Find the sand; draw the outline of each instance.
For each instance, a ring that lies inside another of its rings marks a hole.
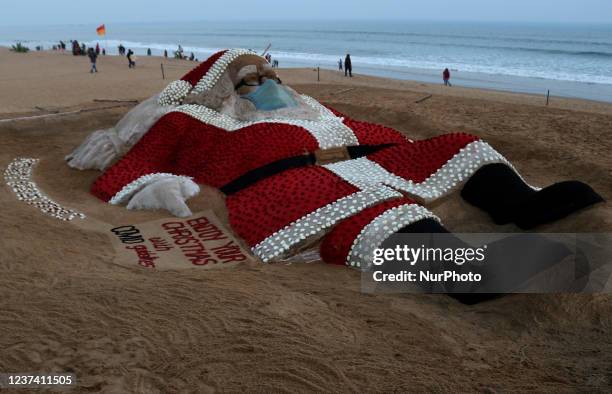
[[[608,392],[612,386],[612,295],[513,295],[475,306],[464,306],[443,295],[362,295],[358,271],[322,264],[250,264],[226,270],[163,272],[124,268],[111,263],[113,252],[109,239],[72,224],[58,221],[17,200],[3,181],[0,187],[0,223],[3,229],[0,243],[0,372],[71,371],[77,375],[81,391],[121,392],[308,391],[361,392],[383,391],[440,392],[511,392],[515,391]],[[592,185],[605,199],[612,199],[611,150],[612,104],[554,98],[548,108],[541,97],[397,81],[360,76],[350,80],[333,71],[322,72],[319,83],[313,70],[280,70],[282,81],[353,117],[394,127],[417,139],[459,130],[480,135],[509,158],[532,184],[543,185],[563,179],[579,179]],[[41,158],[33,176],[41,189],[58,202],[110,223],[138,222],[167,216],[162,212],[132,212],[102,203],[87,192],[98,172],[70,170],[61,160],[94,129],[112,126],[130,107],[130,103],[96,102],[92,100],[143,100],[195,65],[186,61],[166,60],[166,81],[161,79],[160,58],[139,57],[136,70],[128,70],[125,58],[100,57],[98,75],[89,75],[87,59],[54,53],[15,54],[0,49],[0,119],[88,109],[82,113],[0,122],[0,169],[19,156]],[[496,227],[486,216],[454,196],[433,208],[451,231],[519,231],[512,225]],[[545,232],[609,232],[612,228],[612,208],[602,204],[537,230]],[[226,214],[221,196],[207,188],[189,204],[194,211],[211,207],[223,220]],[[428,101],[414,102],[430,94]]]

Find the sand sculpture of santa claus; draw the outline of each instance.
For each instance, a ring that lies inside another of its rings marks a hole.
[[[444,135],[421,141],[414,141],[388,127],[354,120],[282,84],[265,59],[248,50],[234,49],[216,53],[159,94],[135,107],[112,129],[93,132],[67,159],[70,167],[104,170],[90,191],[103,201],[133,209],[165,209],[174,215],[185,217],[191,214],[186,201],[199,192],[199,184],[211,185],[225,193],[231,227],[252,249],[253,253],[267,263],[282,258],[314,240],[320,240],[320,254],[326,262],[360,267],[370,264],[372,253],[391,235],[398,232],[445,232],[439,220],[427,207],[453,192],[459,192],[467,202],[488,212],[496,224],[514,223],[525,230],[555,220],[602,200],[589,186],[577,181],[562,182],[540,189],[528,185],[505,158],[488,144],[475,136],[462,133]]]

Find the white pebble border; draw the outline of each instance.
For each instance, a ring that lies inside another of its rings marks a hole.
[[[16,195],[18,200],[23,201],[30,205],[37,207],[45,214],[64,221],[70,221],[76,218],[82,219],[86,218],[85,214],[63,207],[46,196],[40,191],[35,183],[31,180],[33,167],[40,160],[32,158],[15,158],[8,166],[4,173],[4,178],[6,183],[13,191]]]

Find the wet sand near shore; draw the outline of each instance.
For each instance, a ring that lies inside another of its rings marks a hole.
[[[608,392],[612,384],[612,297],[608,295],[513,295],[475,306],[464,306],[443,295],[362,295],[358,271],[324,264],[250,264],[231,269],[160,272],[125,268],[112,264],[113,250],[108,239],[70,223],[57,221],[18,200],[3,181],[0,190],[2,236],[0,240],[0,371],[70,371],[76,373],[82,391],[120,392],[309,391],[363,392],[382,391],[562,391]],[[432,85],[362,76],[349,79],[334,71],[322,71],[320,83],[312,69],[280,69],[283,82],[356,119],[389,125],[416,140],[454,131],[466,131],[484,138],[514,163],[530,183],[542,186],[561,180],[578,179],[591,184],[606,200],[612,199],[612,141],[612,104],[554,98],[546,108],[543,97]],[[0,122],[0,169],[16,157],[41,158],[33,177],[43,191],[62,204],[109,223],[136,222],[166,217],[165,212],[133,212],[101,202],[87,192],[99,172],[71,170],[62,159],[93,130],[113,126],[133,104],[121,100],[141,100],[159,91],[196,64],[186,61],[164,60],[166,79],[161,79],[160,58],[138,57],[136,70],[129,70],[125,58],[100,56],[98,75],[90,75],[88,58],[55,53],[14,54],[0,48],[0,119],[65,112],[70,114]],[[495,226],[485,215],[453,195],[433,208],[452,232],[520,231],[513,225]],[[612,210],[606,202],[539,229],[543,232],[611,232]],[[193,211],[211,208],[225,221],[226,213],[221,195],[210,188],[188,202]]]

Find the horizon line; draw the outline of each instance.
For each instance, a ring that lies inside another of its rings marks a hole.
[[[196,23],[200,22],[209,23],[227,23],[232,22],[236,23],[245,22],[251,23],[264,22],[371,22],[399,22],[444,23],[478,23],[501,24],[536,24],[559,25],[593,25],[608,26],[612,27],[612,22],[579,20],[573,21],[545,20],[514,20],[492,19],[440,19],[418,18],[331,18],[323,17],[321,18],[260,18],[254,19],[230,18],[200,19],[183,19],[167,20],[153,19],[145,21],[102,21],[104,20],[96,21],[73,23],[69,22],[59,23],[2,24],[1,28],[14,27],[38,27],[61,26],[87,26],[105,24],[140,24],[163,23]]]

